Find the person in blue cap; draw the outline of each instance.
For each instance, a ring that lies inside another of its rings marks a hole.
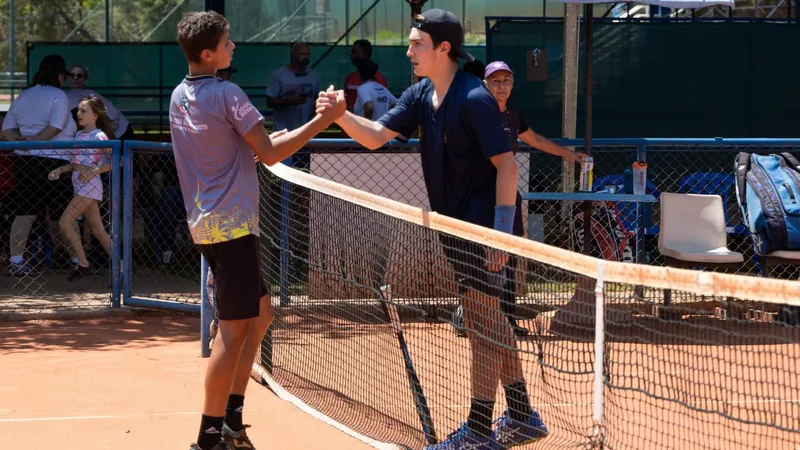
[[[514,73],[504,61],[495,61],[487,65],[482,75],[486,86],[497,102],[505,132],[512,152],[516,155],[519,140],[531,147],[546,153],[561,157],[573,163],[580,163],[586,154],[572,151],[559,145],[536,133],[531,129],[515,108],[509,106],[509,101],[514,85]],[[517,336],[524,336],[530,333],[527,329],[519,325],[516,320],[516,286],[514,273],[517,266],[517,258],[511,255],[508,262],[509,274],[506,287],[501,298],[501,306]],[[515,219],[513,233],[518,236],[524,236],[524,229],[521,215],[516,215]],[[521,197],[519,193],[517,202],[521,202]]]
[[[464,37],[462,25],[452,13],[439,9],[431,9],[416,17],[410,31],[407,55],[417,76],[426,78],[410,87],[403,93],[396,106],[374,122],[348,112],[336,121],[347,134],[367,148],[377,149],[392,139],[411,135],[420,127],[421,133],[419,146],[423,173],[431,208],[435,212],[481,226],[512,234],[516,214],[521,214],[517,194],[518,166],[504,130],[497,103],[480,79],[459,69],[458,59],[475,60],[463,47]],[[426,448],[430,450],[493,450],[527,444],[547,436],[548,431],[538,413],[532,409],[513,331],[502,312],[499,301],[506,279],[508,255],[503,252],[460,238],[442,233],[439,238],[459,285],[471,352],[471,406],[467,421],[444,441]],[[503,383],[508,408],[491,429],[498,381]],[[343,100],[343,92],[330,89],[317,97],[317,110],[321,111]]]

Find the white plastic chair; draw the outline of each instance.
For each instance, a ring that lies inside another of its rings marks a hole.
[[[724,207],[720,196],[714,195],[662,193],[660,200],[660,231],[658,239],[659,252],[664,256],[668,265],[686,268],[698,267],[723,268],[735,268],[744,262],[743,254],[728,249]],[[671,290],[664,290],[664,308],[658,312],[663,319],[680,319],[680,312],[670,310]],[[727,300],[727,315],[733,316],[732,298]]]

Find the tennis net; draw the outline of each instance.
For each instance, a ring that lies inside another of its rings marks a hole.
[[[256,369],[265,384],[312,413],[379,448],[420,448],[443,439],[467,419],[470,408],[473,353],[477,358],[476,384],[482,393],[497,392],[492,418],[500,417],[507,406],[503,385],[487,382],[487,367],[499,360],[505,381],[516,379],[513,360],[519,359],[530,399],[549,429],[549,436],[534,445],[538,448],[794,448],[800,441],[800,329],[768,320],[784,304],[800,305],[800,282],[786,281],[604,261],[461,222],[279,165],[262,169],[261,239],[265,278],[269,281],[277,316],[264,342]],[[493,278],[477,254],[499,250],[509,254],[508,282],[497,292],[504,314],[491,314],[488,307],[475,307],[486,319],[476,324],[467,317],[466,328],[478,337],[474,353],[469,339],[456,334],[459,302],[493,301],[460,290],[447,256],[459,261],[458,270],[471,286],[492,288]],[[666,288],[673,292],[669,321],[649,299],[662,295]],[[730,299],[759,320],[719,316]],[[505,333],[510,315],[531,334],[510,339]],[[570,230],[564,230],[564,240],[572,239]]]

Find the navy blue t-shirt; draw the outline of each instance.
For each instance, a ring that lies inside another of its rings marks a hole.
[[[409,137],[417,127],[421,127],[420,150],[423,174],[432,211],[475,224],[493,228],[497,172],[489,158],[511,150],[496,101],[480,80],[459,70],[438,109],[434,111],[432,100],[434,88],[430,80],[425,79],[411,86],[403,93],[396,106],[381,117],[378,122],[386,128]],[[517,215],[521,214],[518,200]]]
[[[518,147],[518,136],[530,129],[528,125],[515,109],[507,108],[506,111],[500,113],[504,128],[512,151],[516,154]]]

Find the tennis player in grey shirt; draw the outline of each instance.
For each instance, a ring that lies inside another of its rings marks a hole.
[[[178,24],[178,42],[189,64],[189,74],[172,94],[169,115],[175,162],[187,212],[187,219],[194,242],[209,264],[216,283],[219,329],[212,349],[205,380],[205,399],[198,441],[190,447],[195,450],[255,449],[246,434],[242,418],[245,391],[255,357],[265,333],[274,318],[267,288],[261,277],[259,234],[259,184],[253,152],[262,163],[273,165],[292,155],[344,113],[345,101],[324,107],[309,122],[290,132],[284,130],[268,135],[263,124],[263,118],[244,92],[236,84],[217,78],[217,70],[230,66],[235,46],[229,36],[229,25],[224,17],[214,12],[187,13]]]

